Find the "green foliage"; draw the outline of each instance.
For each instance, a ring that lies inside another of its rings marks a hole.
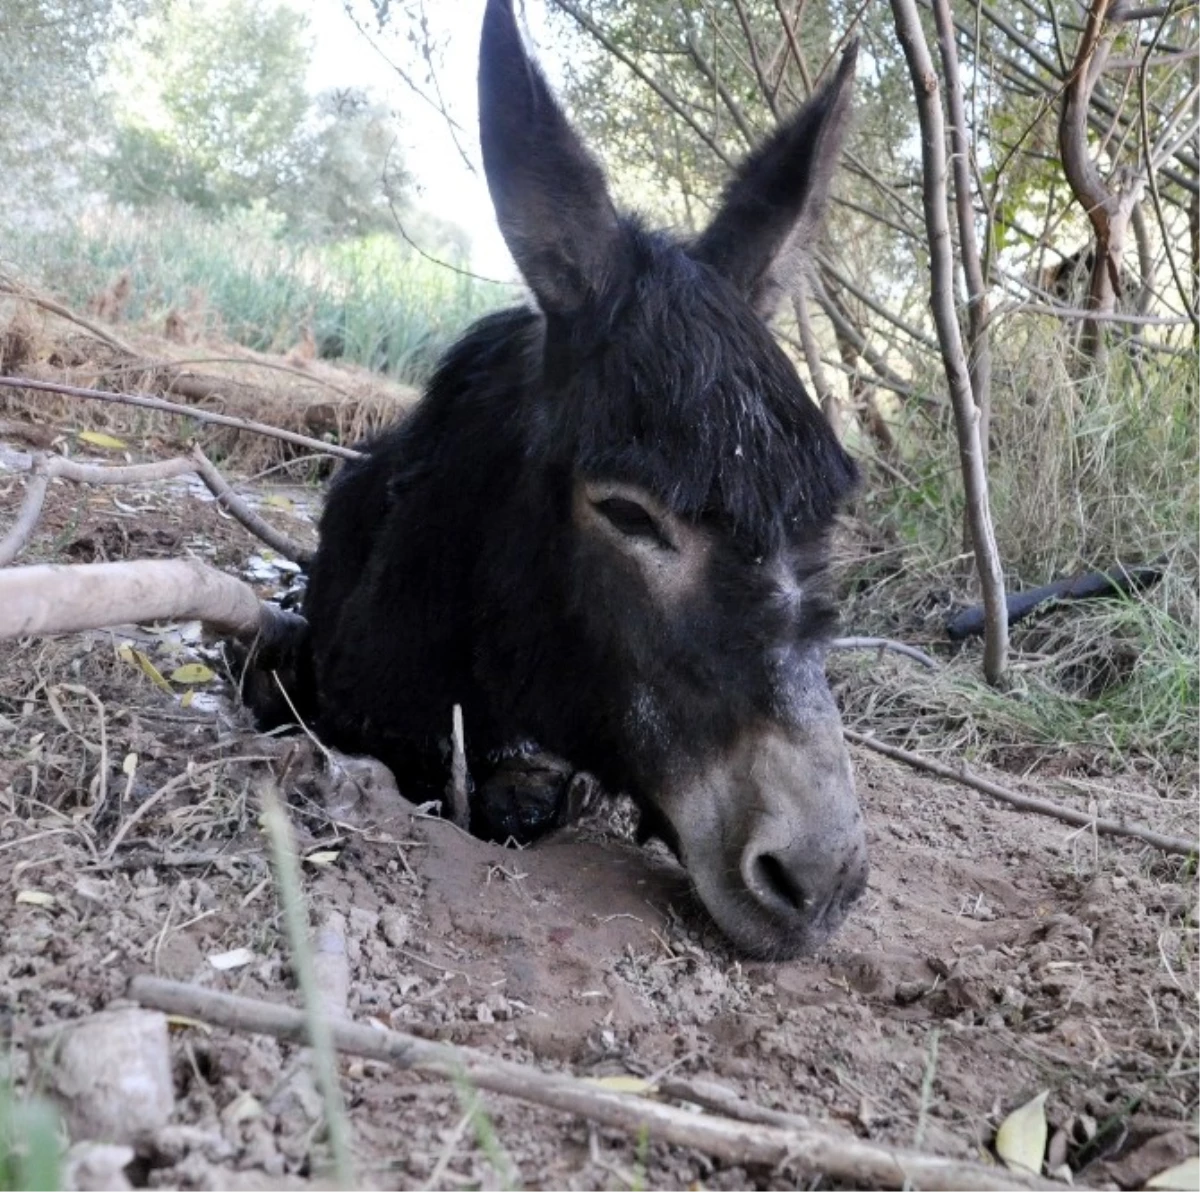
[[[30,235],[15,243],[20,270],[78,309],[124,273],[131,283],[126,318],[158,324],[169,311],[185,312],[195,331],[206,331],[261,351],[287,351],[310,333],[319,350],[380,371],[414,385],[424,381],[439,356],[473,319],[514,299],[512,288],[483,283],[428,261],[399,244],[394,237],[380,235],[322,244],[306,243],[282,234],[286,218],[261,206],[211,219],[185,207],[95,217],[45,235]]]
[[[268,197],[295,180],[307,167],[312,148],[302,132],[310,102],[304,85],[310,52],[306,18],[288,3],[263,4],[250,0],[178,0],[156,9],[137,23],[133,36],[118,50],[114,62],[115,146],[105,166],[110,193],[116,200],[143,204],[169,197],[214,211]]]
[[[0,1073],[0,1192],[51,1192],[61,1186],[60,1167],[60,1152],[57,1115],[49,1104],[39,1099],[21,1099],[6,1078]]]
[[[1182,357],[1131,354],[1130,345],[1111,353],[1106,372],[1082,381],[1071,376],[1065,338],[1045,324],[995,342],[995,401],[990,469],[993,515],[1009,588],[1018,590],[1079,572],[1170,557],[1165,579],[1145,592],[1045,609],[1013,629],[1013,686],[1003,693],[986,687],[977,672],[976,641],[945,671],[914,686],[898,682],[895,671],[861,659],[837,658],[836,670],[856,676],[845,692],[851,721],[862,714],[873,731],[918,745],[930,742],[1002,763],[1008,750],[1031,744],[1100,759],[1115,768],[1152,762],[1167,787],[1184,786],[1195,777],[1195,745],[1200,716],[1200,600],[1196,546],[1200,531],[1199,429],[1195,362]],[[846,622],[856,632],[874,631],[930,644],[945,640],[943,625],[951,604],[977,599],[962,553],[962,500],[954,440],[948,428],[914,417],[900,426],[902,484],[872,469],[855,513],[887,547],[850,567]]]
[[[44,210],[71,188],[71,172],[91,138],[105,131],[105,117],[97,108],[95,83],[104,66],[107,42],[126,14],[137,9],[138,3],[123,5],[113,0],[5,0],[0,7],[0,92],[3,115],[3,132],[0,136],[0,169],[6,181],[0,195],[0,209]]]

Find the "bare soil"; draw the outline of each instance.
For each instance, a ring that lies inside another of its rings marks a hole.
[[[118,647],[130,642],[166,676],[182,662],[203,660],[219,671],[218,655],[185,627],[133,628],[0,646],[0,1040],[8,1039],[18,1091],[36,1092],[41,1081],[28,1046],[34,1031],[91,1013],[120,998],[131,975],[147,972],[272,1000],[297,1001],[255,793],[267,777],[286,793],[297,832],[313,924],[341,915],[351,968],[349,1011],[354,1018],[479,1048],[512,1060],[589,1076],[685,1077],[719,1082],[751,1100],[873,1139],[945,1155],[985,1159],[1003,1115],[1045,1089],[1054,1150],[1081,1183],[1131,1188],[1197,1149],[1197,946],[1194,866],[998,807],[981,796],[855,749],[857,782],[870,828],[873,868],[869,891],[833,944],[814,958],[783,964],[747,963],[731,952],[694,903],[684,874],[661,848],[633,844],[629,808],[618,802],[523,852],[481,843],[389,794],[330,802],[306,742],[257,736],[219,678],[186,703],[184,686],[163,690]],[[349,1059],[341,1067],[360,1179],[370,1187],[833,1187],[818,1171],[721,1168],[703,1156],[490,1095],[472,1117],[472,1092]],[[320,1103],[297,1048],[180,1023],[172,1032],[176,1103],[172,1126],[144,1144],[125,1176],[136,1186],[201,1188],[329,1186]],[[287,584],[258,546],[191,488],[83,491],[57,485],[25,562],[196,553],[254,577],[268,593]],[[1112,782],[1108,809],[1157,826],[1168,814],[1149,791]],[[311,534],[312,489],[259,506],[293,535]],[[11,522],[23,483],[0,466],[0,527]],[[221,970],[212,959],[247,948],[247,963]],[[1086,796],[1061,787],[1052,796],[1086,809]]]

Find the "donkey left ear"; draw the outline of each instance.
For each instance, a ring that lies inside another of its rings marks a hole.
[[[545,313],[570,315],[603,286],[610,271],[617,267],[620,226],[601,169],[570,126],[535,63],[526,54],[510,0],[488,0],[480,45],[479,94],[481,143],[485,173],[502,234],[518,266]]]
[[[765,320],[772,315],[781,297],[794,289],[805,256],[817,234],[848,125],[858,41],[849,45],[835,74],[788,122],[778,129],[744,161],[726,190],[716,216],[692,247],[690,255],[713,266],[737,287]]]

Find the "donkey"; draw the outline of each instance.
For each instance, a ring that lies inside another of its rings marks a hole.
[[[501,230],[536,303],[484,317],[447,353],[420,404],[333,480],[303,608],[309,627],[293,678],[318,733],[333,746],[383,759],[406,790],[444,792],[451,706],[462,705],[472,772],[479,779],[532,741],[636,800],[645,835],[658,835],[675,851],[714,922],[747,954],[780,959],[815,950],[836,929],[867,882],[865,832],[823,660],[834,619],[826,578],[829,531],[838,505],[857,481],[854,467],[763,322],[790,285],[819,222],[848,118],[855,52],[849,50],[832,80],[742,165],[707,230],[685,243],[615,211],[601,169],[574,132],[523,45],[509,0],[487,3],[478,75],[484,170]]]

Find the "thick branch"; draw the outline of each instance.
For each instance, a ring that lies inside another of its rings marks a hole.
[[[200,620],[216,632],[248,639],[294,616],[261,602],[249,585],[193,558],[93,564],[23,566],[0,569],[0,640],[17,637],[77,632],[131,622],[166,620]]]
[[[979,443],[984,472],[987,467],[991,403],[991,361],[988,328],[988,303],[986,283],[975,231],[971,192],[970,164],[971,150],[967,133],[965,109],[950,4],[950,0],[933,0],[940,52],[946,84],[953,166],[955,207],[959,234],[959,246],[968,296],[968,369],[974,401],[979,413]]]
[[[897,1150],[826,1128],[785,1128],[693,1112],[643,1097],[613,1091],[582,1080],[491,1057],[478,1050],[435,1042],[388,1030],[335,1020],[330,1025],[336,1049],[542,1105],[624,1131],[631,1137],[647,1136],[710,1154],[730,1164],[774,1167],[790,1164],[843,1181],[889,1188],[916,1186],[927,1189],[1061,1188],[1060,1184],[990,1166]],[[144,1006],[204,1021],[236,1031],[264,1034],[299,1043],[308,1042],[304,1011],[148,976],[132,979],[127,996]]]

